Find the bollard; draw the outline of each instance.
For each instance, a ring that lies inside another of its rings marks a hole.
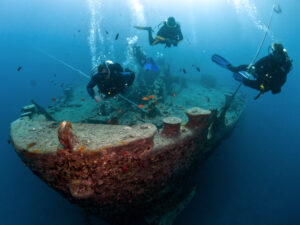
[[[171,137],[179,135],[180,133],[181,121],[182,123],[181,119],[180,119],[176,117],[168,117],[163,119],[164,126],[162,131],[162,135],[166,136],[167,137]]]
[[[205,127],[208,120],[210,118],[211,112],[210,110],[202,109],[198,107],[194,107],[186,111],[186,114],[188,118],[188,122],[186,126],[189,128],[203,128]]]

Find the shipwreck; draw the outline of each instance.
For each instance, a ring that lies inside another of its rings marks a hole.
[[[120,100],[111,103],[112,108],[108,118],[103,114],[99,115],[99,109],[91,99],[82,100],[82,95],[87,95],[84,87],[64,90],[64,95],[52,106],[45,109],[34,101],[23,108],[23,114],[11,124],[11,139],[15,150],[26,166],[36,175],[72,203],[79,205],[89,213],[95,215],[112,224],[134,224],[141,220],[146,224],[172,224],[177,215],[182,211],[192,198],[199,183],[193,179],[195,173],[200,168],[201,164],[213,151],[216,147],[235,127],[244,109],[244,95],[219,88],[205,87],[198,89],[199,84],[191,84],[190,88],[186,88],[186,82],[169,78],[164,83],[164,78],[168,72],[168,67],[163,75],[159,76],[142,90],[147,91],[151,88],[155,96],[171,96],[167,98],[156,98],[150,100],[147,107],[143,110],[134,109],[130,102]],[[170,85],[170,80],[179,83],[183,90],[177,92],[176,96],[171,94],[175,88],[168,88],[166,84]],[[134,89],[132,95],[128,97],[134,101],[147,93],[134,93],[139,89]],[[148,81],[138,82],[141,85]],[[195,94],[191,94],[195,90]]]

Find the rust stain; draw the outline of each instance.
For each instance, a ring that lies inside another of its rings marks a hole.
[[[41,152],[38,150],[34,150],[33,153],[35,154],[39,154]]]
[[[83,145],[79,148],[78,152],[81,153],[84,149],[85,151],[86,146],[84,145]]]
[[[36,142],[31,142],[33,143],[29,143],[27,146],[27,150],[28,149],[36,145]]]
[[[61,150],[60,148],[57,152],[58,155],[61,155],[63,152],[62,148]]]

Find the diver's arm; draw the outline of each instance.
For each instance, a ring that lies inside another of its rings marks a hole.
[[[179,39],[177,40],[177,44],[183,40],[183,37],[182,32],[180,26],[178,29],[178,35]],[[179,26],[179,25],[178,24],[178,26]]]
[[[270,82],[270,87],[273,94],[277,94],[281,92],[281,87],[285,84],[287,77],[287,75],[283,73],[277,73],[279,74],[274,74],[273,73],[272,78]]]
[[[89,95],[93,98],[95,98],[95,92],[93,88],[97,85],[97,80],[96,76],[98,76],[96,75],[94,76],[93,76],[87,86],[87,91]]]
[[[249,66],[245,64],[235,67],[233,65],[229,64],[228,67],[229,70],[234,73],[237,73],[241,71],[247,71],[248,67]]]

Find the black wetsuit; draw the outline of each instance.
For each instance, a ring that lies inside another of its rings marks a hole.
[[[116,63],[114,64],[110,64],[109,66],[110,74],[109,78],[107,71],[103,73],[103,69],[106,67],[104,65],[100,65],[98,69],[98,73],[92,77],[90,81],[87,86],[87,90],[90,96],[93,98],[95,97],[95,93],[93,89],[96,85],[98,88],[99,92],[105,95],[105,97],[113,97],[118,94],[123,93],[124,89],[132,85],[135,78],[135,74],[129,70],[127,68],[124,73],[123,69],[120,64]]]
[[[137,61],[140,65],[141,66],[143,67],[145,65],[147,61],[147,57],[146,55],[143,51],[140,46],[136,46],[136,44],[133,48],[133,53]]]
[[[183,37],[180,26],[177,22],[176,25],[171,27],[166,23],[168,22],[164,22],[163,26],[160,28],[155,38],[153,38],[151,29],[150,31],[149,29],[149,41],[150,45],[162,44],[166,44],[166,47],[171,47],[172,43],[175,46],[177,46],[179,42],[183,40]]]
[[[244,78],[242,79],[243,84],[252,88],[258,90],[262,91],[262,84],[265,92],[271,90],[273,94],[281,93],[281,88],[286,81],[287,75],[290,71],[292,67],[292,64],[288,57],[280,63],[276,60],[272,54],[269,55],[264,57],[254,64],[255,70],[255,74],[253,74],[256,79],[252,80]],[[231,66],[230,70],[235,73],[242,71],[247,71],[249,65],[240,65],[242,66],[235,67]]]

